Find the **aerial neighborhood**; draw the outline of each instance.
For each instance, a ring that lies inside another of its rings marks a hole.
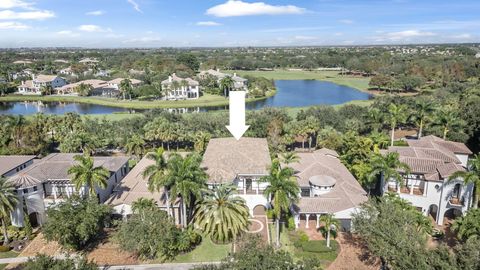
[[[0,269],[17,270],[285,270],[480,270],[480,45],[479,24],[480,2],[471,0],[439,1],[276,1],[272,0],[166,1],[128,0],[104,1],[54,1],[0,0]]]

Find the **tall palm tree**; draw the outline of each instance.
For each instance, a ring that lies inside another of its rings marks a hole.
[[[406,120],[407,116],[406,111],[406,107],[403,105],[396,105],[392,103],[391,103],[388,108],[387,119],[390,125],[391,131],[391,146],[393,146],[394,138],[394,133],[396,128],[399,123],[403,123]]]
[[[6,223],[10,215],[10,212],[14,210],[15,207],[18,202],[18,198],[15,193],[15,187],[11,183],[7,182],[6,178],[0,177],[0,219],[1,219],[4,238],[4,245],[8,244],[9,241],[7,229],[7,225]]]
[[[90,84],[81,83],[81,84],[75,87],[75,91],[77,92],[79,96],[89,96],[93,88]]]
[[[474,184],[475,191],[473,201],[473,207],[478,209],[478,205],[480,196],[480,154],[476,154],[473,159],[468,160],[468,172],[462,171],[458,171],[454,173],[449,177],[448,182],[453,181],[460,178],[463,179],[464,183],[467,184],[471,183]]]
[[[237,237],[248,229],[249,221],[248,222],[249,214],[248,208],[244,199],[238,196],[234,196],[234,192],[236,191],[236,187],[232,185],[225,185],[215,186],[212,191],[208,189],[204,191],[204,195],[202,199],[195,209],[194,224],[198,227],[205,233],[211,237],[215,242],[228,242],[233,240],[234,243]]]
[[[76,190],[80,192],[82,188],[87,187],[90,195],[96,194],[96,185],[102,189],[107,187],[107,181],[110,176],[110,172],[102,166],[94,167],[94,159],[87,154],[73,156],[74,160],[78,163],[68,169],[68,174],[72,176],[71,180],[75,186]]]
[[[125,146],[126,149],[128,154],[132,154],[140,158],[141,158],[145,149],[144,144],[145,146],[145,142],[139,135],[135,135],[128,139],[128,140]]]
[[[178,197],[181,199],[182,209],[182,224],[185,228],[188,224],[187,215],[187,205],[192,205],[195,200],[201,197],[201,190],[206,186],[207,175],[200,165],[202,157],[195,153],[188,155],[184,158],[178,154],[172,154],[168,161],[168,167],[167,178],[170,183],[172,183],[171,190],[172,197],[170,201],[175,201]]]
[[[220,87],[224,92],[224,96],[227,97],[229,96],[229,90],[230,92],[233,88],[234,84],[233,78],[232,80],[231,76],[227,76],[222,79],[221,79],[220,83]]]
[[[287,167],[282,168],[278,159],[274,159],[269,170],[269,175],[262,177],[260,180],[269,184],[265,190],[264,194],[270,202],[271,206],[273,206],[273,212],[275,216],[276,228],[276,244],[278,248],[280,245],[280,220],[282,213],[287,212],[292,204],[298,201],[299,197],[300,189],[294,175],[294,169]]]
[[[299,161],[299,157],[297,153],[292,151],[290,151],[281,154],[281,160],[285,165],[289,165],[289,164],[298,162]]]
[[[376,108],[372,108],[368,110],[367,115],[367,122],[370,126],[371,129],[378,132],[382,126],[384,121],[384,115],[380,109]]]
[[[167,209],[167,213],[172,217],[172,213],[170,205],[170,193],[171,183],[167,177],[167,162],[164,153],[164,149],[160,147],[154,152],[148,153],[146,156],[147,159],[154,161],[154,163],[146,167],[142,173],[142,177],[147,178],[148,184],[148,188],[150,192],[163,190],[165,196]]]
[[[426,121],[430,120],[431,117],[435,111],[435,107],[434,103],[428,100],[424,99],[420,99],[415,102],[414,110],[412,116],[411,116],[413,121],[414,120],[417,124],[419,129],[418,132],[417,138],[421,138],[423,133],[423,129],[426,122]]]
[[[206,149],[206,147],[211,137],[211,136],[209,133],[201,131],[197,132],[196,132],[193,139],[194,141],[194,148],[199,154],[203,154]]]
[[[389,140],[388,135],[382,132],[373,131],[369,136],[370,139],[372,140],[374,148],[374,152],[378,153],[380,149],[384,149],[388,146],[389,142]]]
[[[327,237],[326,242],[327,247],[330,248],[330,237],[332,232],[336,232],[340,226],[340,224],[339,220],[336,219],[333,214],[322,214],[320,218],[320,223],[321,221],[324,225],[324,229]]]
[[[157,209],[157,207],[158,207],[156,202],[154,199],[140,198],[138,199],[132,203],[132,211],[133,213],[141,215],[143,221],[145,218],[145,214],[147,211]]]
[[[45,86],[41,86],[40,91],[42,95],[51,95],[53,92],[53,87],[50,85],[43,85]]]
[[[453,128],[458,126],[463,122],[459,119],[458,114],[453,110],[448,108],[446,109],[440,110],[437,114],[435,125],[440,126],[443,130],[443,139],[445,140],[447,137],[448,132]]]
[[[372,157],[371,161],[372,167],[372,171],[368,177],[370,183],[375,183],[380,175],[381,181],[390,181],[393,180],[398,184],[403,185],[403,177],[400,171],[403,171],[406,175],[410,170],[409,166],[399,160],[399,154],[395,152],[392,152],[385,155],[380,154],[376,154]],[[381,182],[381,191],[385,187],[383,182]]]
[[[119,89],[122,94],[124,101],[126,97],[126,94],[129,94],[131,100],[131,95],[132,85],[131,81],[129,79],[125,79],[120,82],[120,89]]]

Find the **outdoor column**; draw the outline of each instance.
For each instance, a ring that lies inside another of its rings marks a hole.
[[[246,195],[246,180],[247,179],[243,178],[243,187],[244,195]]]
[[[425,196],[426,196],[427,183],[424,181],[423,190],[422,195]]]
[[[411,181],[412,182],[410,186],[410,195],[413,195],[414,183],[415,182]]]
[[[306,214],[306,228],[309,228],[309,218],[310,214]]]
[[[317,229],[320,228],[320,217],[321,215],[320,214],[316,214],[317,218],[316,223],[316,227]]]
[[[300,221],[300,214],[296,214],[294,217],[295,224],[295,228],[298,229]]]
[[[58,199],[57,198],[56,185],[54,184],[52,184],[52,190],[54,198],[54,201]]]
[[[257,185],[256,189],[256,193],[258,196],[259,192],[259,183],[258,179],[255,181]]]

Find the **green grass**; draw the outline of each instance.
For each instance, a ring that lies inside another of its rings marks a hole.
[[[0,101],[8,102],[23,101],[33,101],[56,102],[74,102],[107,106],[114,107],[145,110],[149,109],[172,108],[202,107],[215,106],[221,106],[228,105],[229,101],[227,98],[216,95],[205,94],[197,100],[189,100],[167,101],[163,100],[153,101],[127,100],[121,100],[113,98],[91,97],[65,96],[35,96],[11,95],[0,97]],[[245,101],[249,102],[265,98],[250,98]]]
[[[341,85],[347,86],[358,89],[364,91],[368,90],[369,86],[370,78],[361,77],[345,76],[339,75],[337,71],[311,71],[297,70],[293,71],[287,70],[261,71],[246,71],[237,70],[233,71],[227,71],[231,73],[235,72],[241,76],[249,75],[251,76],[264,77],[269,79],[280,80],[319,80],[332,82]]]
[[[295,260],[300,260],[304,258],[313,257],[321,260],[324,265],[334,261],[337,256],[339,251],[338,244],[333,238],[331,241],[332,250],[323,252],[311,252],[305,251],[301,248],[295,248],[292,237],[288,234],[293,234],[296,232],[289,232],[283,225],[280,232],[281,249],[282,249],[292,254]],[[275,226],[269,226],[272,239],[272,244],[274,244],[276,240],[275,235]],[[312,245],[326,245],[326,240],[320,240],[318,241],[312,241]]]
[[[13,258],[17,257],[19,253],[18,253],[14,251],[9,251],[7,252],[0,252],[0,259],[9,258]]]
[[[231,249],[231,244],[222,245],[218,245],[212,242],[209,237],[204,237],[201,244],[192,251],[188,253],[184,254],[178,255],[174,261],[176,263],[201,262],[213,262],[220,261],[226,257]]]

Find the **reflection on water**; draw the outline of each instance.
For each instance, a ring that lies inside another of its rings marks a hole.
[[[330,105],[342,104],[354,100],[366,100],[370,98],[370,95],[350,87],[335,84],[335,83],[313,80],[277,80],[275,83],[277,88],[277,92],[275,96],[249,103],[246,104],[246,108],[252,110],[260,109],[264,107],[301,107],[325,104]],[[37,101],[33,102],[0,102],[0,114],[17,114],[28,115],[37,113],[54,114],[64,114],[70,112],[74,112],[80,114],[108,114],[122,112],[140,112],[143,110],[134,110],[122,108],[90,104],[62,102],[46,102]],[[217,110],[228,110],[228,106],[216,106],[214,107],[174,108],[165,110],[176,113],[182,113],[201,112]]]

